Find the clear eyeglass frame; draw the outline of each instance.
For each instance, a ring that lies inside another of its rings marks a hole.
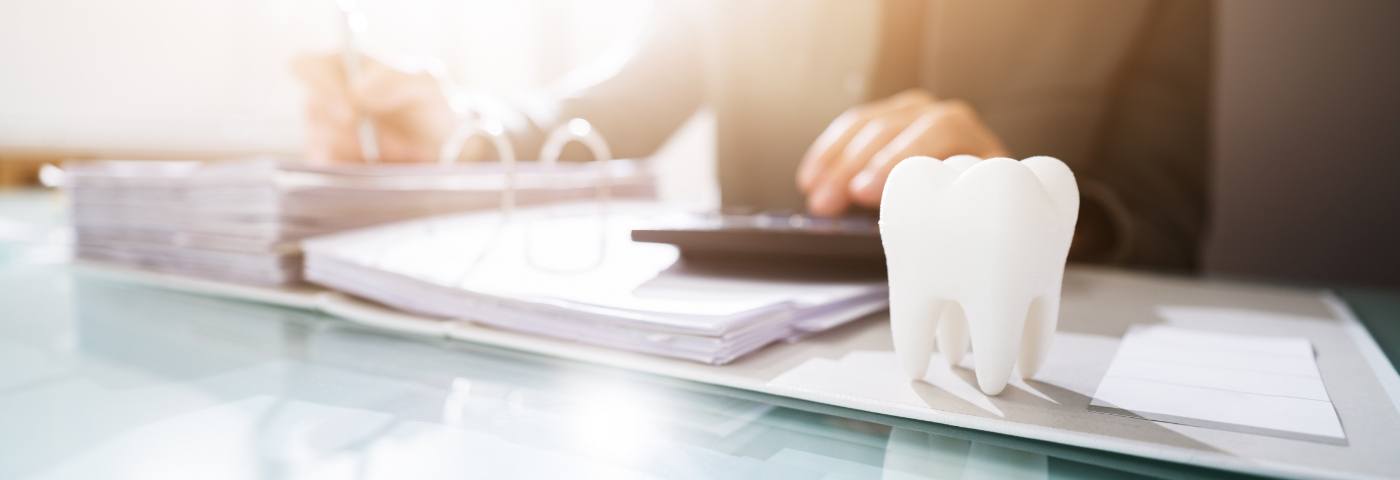
[[[568,144],[576,142],[588,149],[593,158],[598,176],[594,186],[594,200],[596,205],[597,247],[594,255],[589,261],[577,266],[552,265],[540,259],[536,245],[536,223],[541,220],[532,218],[523,223],[525,260],[528,265],[539,270],[560,273],[580,273],[594,270],[603,264],[608,250],[607,226],[611,193],[611,178],[609,174],[609,161],[613,158],[606,140],[583,118],[573,118],[550,132],[542,146],[538,161],[548,170],[557,166],[564,149]],[[517,207],[517,158],[505,130],[499,122],[484,120],[461,123],[445,141],[439,153],[439,165],[451,165],[457,162],[467,141],[481,136],[489,141],[498,154],[503,167],[504,183],[501,193],[499,210],[500,218],[486,245],[467,266],[456,284],[463,284],[479,262],[495,248],[502,231],[514,221]],[[561,218],[556,215],[542,215],[545,221],[557,221]]]

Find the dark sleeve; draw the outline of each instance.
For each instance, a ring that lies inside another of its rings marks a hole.
[[[627,48],[607,54],[601,61],[567,75],[557,88],[535,99],[513,102],[502,116],[521,158],[535,159],[543,141],[550,130],[574,117],[585,118],[605,138],[615,158],[640,158],[654,153],[681,124],[692,115],[703,99],[703,60],[700,56],[697,25],[688,2],[659,2],[654,8],[652,19],[637,40]],[[563,152],[564,159],[589,159],[587,151],[574,144]]]
[[[1097,143],[1096,160],[1080,185],[1085,204],[1080,221],[1087,238],[1075,238],[1087,248],[1075,248],[1077,259],[1167,270],[1193,270],[1198,266],[1207,213],[1207,185],[1211,70],[1213,43],[1213,5],[1205,0],[1167,0],[1156,3],[1142,30],[1130,59],[1124,64]]]

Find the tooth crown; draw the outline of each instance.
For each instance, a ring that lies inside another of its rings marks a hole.
[[[927,157],[912,157],[901,162],[891,173],[883,193],[880,227],[888,264],[893,339],[896,353],[907,374],[914,380],[923,378],[935,343],[951,365],[960,361],[971,341],[979,387],[989,395],[1000,393],[1017,365],[1023,377],[1033,376],[1045,359],[1057,321],[1063,271],[1078,212],[1079,194],[1072,172],[1058,159],[1041,156],[1020,161],[1004,158],[982,159],[969,156],[955,156],[943,161]]]

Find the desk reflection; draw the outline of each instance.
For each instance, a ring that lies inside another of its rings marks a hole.
[[[48,382],[7,384],[0,396],[1,444],[11,455],[0,456],[0,476],[56,478],[388,478],[439,476],[508,477],[720,478],[1122,478],[1127,473],[983,442],[965,430],[829,408],[802,402],[575,363],[460,342],[381,335],[319,314],[158,290],[70,274],[65,266],[0,273],[0,286],[43,285],[34,304],[67,304],[73,308],[35,313],[73,342],[55,343],[34,335],[13,340],[48,360],[0,365],[13,379],[60,364],[65,371]],[[12,315],[1,320],[7,328],[22,322]]]

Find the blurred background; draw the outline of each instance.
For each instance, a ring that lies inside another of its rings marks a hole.
[[[0,147],[7,151],[64,152],[75,155],[157,155],[255,153],[298,154],[302,147],[302,90],[289,71],[292,58],[298,53],[335,51],[340,48],[339,19],[334,1],[222,0],[194,3],[171,0],[142,0],[118,3],[78,0],[45,2],[6,0],[0,26]],[[386,57],[442,59],[455,82],[483,93],[515,95],[546,86],[574,68],[592,63],[611,48],[621,48],[639,32],[650,4],[644,0],[536,0],[516,2],[481,0],[362,1],[359,6],[369,20],[363,43],[368,53]]]
[[[1211,228],[1204,259],[1208,274],[1305,283],[1400,286],[1400,83],[1400,60],[1391,47],[1400,43],[1400,3],[1353,0],[1336,2],[1243,0],[1217,3]],[[14,189],[33,184],[40,164],[74,158],[214,158],[265,153],[296,156],[303,146],[302,95],[287,66],[297,52],[334,51],[339,45],[335,7],[330,1],[218,0],[47,1],[1,0],[0,15],[0,184]],[[638,36],[651,5],[647,0],[536,0],[509,2],[485,0],[372,0],[361,5],[370,21],[364,43],[371,54],[445,59],[454,82],[486,93],[514,95],[542,88],[574,68],[595,63]],[[703,167],[708,151],[702,118],[668,149]]]

